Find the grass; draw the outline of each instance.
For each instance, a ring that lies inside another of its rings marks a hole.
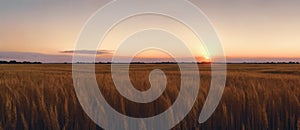
[[[300,65],[287,65],[231,64],[228,68],[227,82],[223,97],[217,109],[210,119],[203,124],[198,124],[197,121],[209,89],[210,81],[210,69],[209,65],[200,65],[201,84],[198,98],[192,110],[184,120],[172,129],[176,129],[239,130],[262,130],[266,129],[275,130],[300,130]],[[8,130],[19,129],[63,129],[67,130],[72,129],[80,130],[85,129],[102,129],[91,121],[81,108],[75,94],[72,78],[72,69],[71,65],[41,64],[43,65],[0,65],[0,129]],[[166,90],[159,99],[151,103],[145,104],[140,104],[127,100],[118,93],[111,79],[110,70],[110,65],[96,65],[96,75],[100,90],[104,95],[109,104],[121,113],[134,117],[148,117],[159,114],[163,112],[172,105],[178,95],[180,82],[180,73],[176,65],[132,65],[130,73],[131,80],[134,86],[141,90],[146,90],[151,84],[147,81],[149,72],[153,69],[160,68],[166,73],[168,81]]]

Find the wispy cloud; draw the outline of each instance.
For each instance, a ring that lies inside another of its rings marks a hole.
[[[40,53],[26,52],[0,52],[0,60],[8,60],[25,61],[30,61],[32,62],[37,61],[46,63],[63,62],[68,62],[72,60],[72,56],[64,55],[58,55],[44,54]]]
[[[61,63],[68,62],[68,63],[72,62],[73,56],[65,53],[59,54],[48,54],[29,52],[0,52],[0,60],[8,61],[12,60],[21,61],[19,62],[26,61],[34,62],[36,61],[46,63]],[[111,61],[111,56],[97,56],[95,59],[96,62],[106,62]],[[91,59],[91,55],[81,55],[76,58],[78,58],[82,60],[82,62],[87,62]],[[109,53],[104,53],[107,54]]]
[[[36,61],[46,63],[55,63],[72,62],[73,56],[69,54],[72,54],[76,51],[69,51],[65,51],[59,52],[62,54],[45,54],[41,53],[23,52],[0,52],[0,60],[4,60],[8,61],[10,60],[23,61],[29,61],[34,62]],[[98,54],[95,58],[96,63],[97,62],[108,62],[112,61],[113,53],[113,51],[107,50],[96,51],[97,55]],[[141,57],[135,57],[132,62],[155,62],[170,61],[174,61],[174,59],[153,57],[154,58],[148,57],[149,58]],[[89,62],[91,58],[93,58],[91,54],[95,53],[96,52],[94,51],[90,51],[80,50],[82,51],[78,51],[75,52],[83,55],[78,55],[77,59],[78,58],[83,62]],[[117,62],[128,61],[129,57],[125,56],[116,56],[115,58],[119,59],[118,60]],[[179,61],[185,61],[188,59],[186,58],[179,58]]]
[[[75,54],[73,53],[79,54],[90,55],[94,54],[101,55],[111,55],[115,52],[112,50],[67,50],[65,51],[60,51],[60,53],[67,54]]]

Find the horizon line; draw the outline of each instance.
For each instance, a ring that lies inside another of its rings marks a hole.
[[[52,62],[52,63],[33,61],[35,62],[25,61],[18,61],[14,60],[6,61],[0,60],[0,64],[195,64],[193,63],[200,64],[300,64],[300,62],[295,61],[281,62],[272,61],[270,62],[202,62],[175,62],[171,61],[155,62],[120,62],[78,62],[74,63],[70,62]]]
[[[58,53],[46,53],[30,51],[0,51],[0,53],[20,53],[37,54],[53,56],[72,56],[74,55],[76,51],[70,50],[66,50],[68,51],[58,51]],[[224,57],[227,58],[256,58],[277,59],[281,58],[288,59],[296,58],[300,58],[300,54],[299,56],[245,56],[247,55],[239,56],[228,55]],[[96,57],[102,55],[104,51],[104,54],[114,54],[110,52],[112,52],[115,50],[95,50],[97,51],[89,50],[77,50],[77,53],[80,54],[87,56],[94,56],[92,55],[93,53],[91,52],[95,52]],[[144,59],[151,58],[164,58],[168,59],[168,57],[158,57],[152,56],[154,57],[137,56],[137,58],[146,58]],[[199,58],[205,58],[205,56],[195,56],[195,58],[201,57]],[[180,58],[185,58],[188,56],[180,56],[182,57],[177,57]],[[129,56],[121,56],[121,55],[117,57],[131,57]]]

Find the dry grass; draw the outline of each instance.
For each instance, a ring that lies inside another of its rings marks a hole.
[[[198,65],[201,69],[201,84],[198,99],[193,109],[185,119],[173,129],[212,129],[237,130],[248,129],[295,130],[300,127],[300,65],[228,65],[228,77],[226,86],[222,100],[213,116],[205,124],[198,124],[197,120],[206,97],[210,83],[210,69],[208,65]],[[101,129],[94,124],[86,115],[81,108],[75,94],[72,81],[71,65],[0,65],[0,129],[8,130],[15,129],[76,129],[80,130],[85,129]],[[176,65],[135,65],[131,66],[131,79],[134,85],[141,90],[146,90],[150,85],[147,79],[150,71],[155,68],[161,68],[167,75],[168,82],[166,90],[158,100],[148,104],[140,104],[132,102],[122,97],[116,90],[111,79],[109,65],[97,65],[97,78],[100,89],[106,99],[117,111],[133,117],[148,117],[161,113],[172,105],[178,94],[180,82],[180,74]]]

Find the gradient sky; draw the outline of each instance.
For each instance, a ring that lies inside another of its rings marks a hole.
[[[210,19],[220,37],[227,56],[238,58],[248,57],[255,58],[300,58],[300,38],[300,0],[206,0],[192,0],[193,3],[199,6]],[[4,57],[8,58],[13,54],[18,55],[18,53],[23,52],[22,55],[26,53],[40,53],[50,55],[65,55],[64,51],[74,49],[78,35],[85,21],[100,7],[109,1],[101,0],[18,0],[0,0],[0,59]],[[102,45],[101,50],[113,50],[116,45],[107,45]],[[202,48],[195,45],[190,46],[196,46],[194,52],[202,56],[206,56],[202,52]]]

